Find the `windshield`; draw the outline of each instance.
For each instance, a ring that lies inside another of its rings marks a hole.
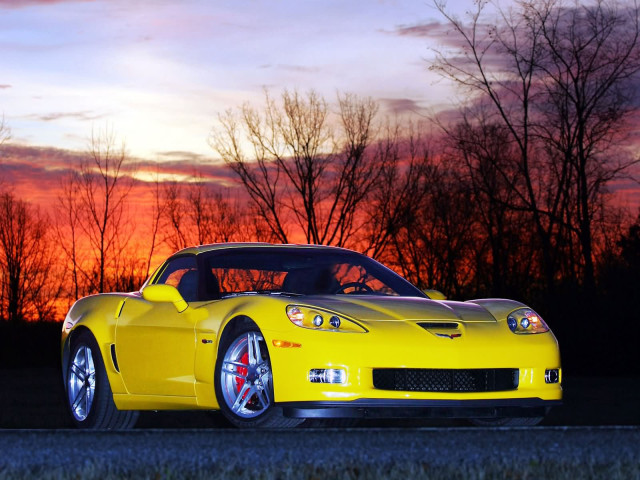
[[[423,293],[401,277],[382,265],[366,256],[354,252],[321,248],[268,248],[250,247],[211,252],[204,260],[205,277],[208,284],[216,282],[221,296],[250,292],[263,293],[282,293],[304,295],[331,295],[338,294],[415,296],[424,297]]]

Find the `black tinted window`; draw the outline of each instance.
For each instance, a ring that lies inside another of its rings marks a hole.
[[[168,263],[155,283],[160,284],[167,284],[176,287],[184,299],[188,302],[196,301],[198,298],[198,274],[195,256],[189,255],[176,258],[168,262]]]
[[[205,268],[217,281],[222,294],[245,292],[283,292],[307,295],[359,294],[382,295],[424,296],[421,292],[404,279],[372,259],[354,252],[327,249],[277,248],[257,248],[253,247],[211,252],[205,260]]]

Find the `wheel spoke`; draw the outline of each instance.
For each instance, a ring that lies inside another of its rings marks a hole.
[[[246,401],[244,401],[245,395],[250,388],[249,385],[245,382],[239,392],[234,403],[231,408],[236,413],[242,408],[246,405]],[[246,395],[247,397],[250,395]]]
[[[85,371],[79,366],[75,363],[72,363],[70,367],[71,371],[80,381],[84,382],[86,378],[85,373]]]
[[[87,395],[87,388],[86,386],[82,386],[78,392],[72,404],[71,409],[76,412],[78,408],[84,399],[86,399]]]
[[[246,380],[247,376],[242,374],[237,371],[231,370],[223,367],[222,370],[222,371],[226,373],[242,379],[245,380]]]
[[[240,362],[225,360],[223,363],[223,368],[229,368],[232,366],[243,368],[245,368],[249,365]]]
[[[263,389],[258,389],[257,394],[259,400],[262,405],[263,409],[269,408],[268,407],[270,403],[269,397],[266,391],[266,384]]]
[[[95,367],[91,350],[87,348],[87,354],[88,362],[86,365],[86,371],[88,376],[95,376]]]
[[[90,350],[86,347],[81,347],[83,348],[84,360],[84,365],[85,377],[85,379],[87,374],[88,376],[89,370],[89,365],[88,350]]]
[[[92,394],[92,390],[90,386],[87,386],[86,390],[85,399],[85,415],[87,415],[88,416],[93,398]]]
[[[247,344],[249,360],[249,365],[255,366],[262,361],[259,343],[257,334],[253,332],[249,332],[247,335],[248,345]]]
[[[256,393],[256,387],[254,386],[250,386],[246,394],[242,400],[237,410],[237,412],[245,408],[248,403]]]

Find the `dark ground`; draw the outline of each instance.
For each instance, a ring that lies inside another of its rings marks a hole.
[[[569,377],[564,379],[564,405],[552,409],[542,425],[567,426],[634,425],[640,425],[640,378],[630,377],[611,378],[601,377]],[[67,428],[72,426],[64,402],[60,370],[54,367],[5,368],[0,370],[0,428]],[[136,428],[194,428],[223,426],[223,422],[214,414],[207,412],[143,412]],[[411,426],[467,426],[465,422],[458,420],[424,420],[420,421],[403,419],[380,421],[367,420],[360,423],[361,426],[386,426],[390,427]]]
[[[59,363],[59,353],[60,323],[10,326],[0,324],[0,428],[66,428],[71,426],[64,402],[62,382]],[[596,376],[576,375],[565,368],[563,374],[564,404],[552,410],[542,425],[572,426],[605,425],[640,425],[640,377],[632,374],[621,376]],[[196,428],[222,426],[220,418],[207,412],[142,412],[137,428]],[[464,426],[465,422],[457,420],[432,420],[428,421],[402,420],[360,422],[364,426]]]

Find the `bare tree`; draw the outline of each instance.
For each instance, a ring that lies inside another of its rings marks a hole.
[[[3,114],[0,120],[0,147],[11,138],[11,130],[6,122]],[[0,189],[3,185],[3,180],[4,179],[0,178]]]
[[[212,242],[214,237],[214,232],[215,228],[214,221],[215,211],[217,206],[211,192],[201,178],[197,178],[196,181],[188,186],[187,199],[187,213],[191,222],[192,230],[195,235],[195,240],[188,243],[200,245]]]
[[[6,121],[4,116],[3,114],[0,120],[0,146],[7,142],[11,137],[11,130]]]
[[[81,222],[81,210],[80,199],[78,195],[79,185],[79,178],[76,172],[72,171],[66,176],[61,179],[60,186],[60,192],[58,196],[58,211],[57,220],[54,226],[56,238],[60,248],[68,260],[68,266],[71,270],[71,296],[74,301],[78,299],[81,295],[80,284],[80,274],[82,268],[79,251],[79,242],[82,234],[80,222]]]
[[[174,250],[179,250],[188,246],[212,243],[268,239],[264,226],[256,219],[256,215],[248,209],[244,202],[238,195],[234,195],[231,189],[218,186],[196,173],[192,181],[184,184],[170,183],[165,187],[163,194],[163,219],[165,234],[164,242]]]
[[[158,172],[156,173],[156,177],[151,186],[151,190],[154,200],[152,209],[151,238],[145,271],[145,279],[149,276],[153,255],[159,242],[158,239],[162,219],[166,210],[167,206],[162,200],[162,190]]]
[[[634,165],[638,161],[617,147],[629,132],[626,121],[632,113],[637,91],[637,75],[640,70],[640,12],[637,4],[600,0],[587,4],[575,0],[568,4],[559,0],[546,0],[524,5],[524,12],[542,26],[541,53],[535,60],[536,67],[540,69],[546,102],[541,103],[543,120],[536,126],[542,138],[552,146],[570,170],[572,182],[567,185],[571,208],[577,217],[571,224],[578,237],[584,264],[584,280],[587,290],[593,294],[595,287],[593,254],[593,220],[606,184]]]
[[[38,306],[41,313],[50,312],[55,296],[45,295],[47,283],[52,280],[51,269],[53,258],[50,244],[47,237],[48,225],[46,218],[37,210],[25,202],[17,199],[10,193],[0,194],[0,280],[2,285],[3,299],[1,307],[5,317],[10,323],[35,317],[38,312],[34,311],[34,306]]]
[[[369,200],[363,208],[366,218],[365,227],[361,230],[365,235],[359,236],[360,244],[365,247],[369,255],[379,259],[389,253],[389,248],[395,237],[404,228],[410,228],[421,214],[423,206],[422,200],[427,193],[434,164],[427,139],[420,133],[421,126],[409,122],[405,125],[397,121],[393,122],[387,121],[380,137],[375,144],[376,163],[380,169],[379,183],[372,190]],[[397,259],[385,258],[388,262],[398,264]]]
[[[185,220],[186,216],[184,203],[182,199],[182,192],[181,185],[175,181],[165,184],[163,191],[163,196],[165,223],[165,229],[163,241],[174,251],[178,251],[186,247],[190,244],[186,237],[189,227],[185,225]]]
[[[367,148],[374,134],[372,129],[377,107],[373,100],[347,95],[338,97],[338,123],[340,135],[336,135],[329,121],[329,104],[313,90],[304,97],[297,92],[283,91],[279,105],[266,93],[263,113],[245,104],[236,115],[231,111],[219,116],[220,127],[213,131],[210,143],[237,175],[251,198],[259,214],[264,220],[275,237],[282,242],[289,242],[290,235],[287,229],[292,224],[298,224],[308,243],[345,245],[359,227],[358,209],[377,181],[379,169],[374,167],[374,156],[367,153]]]
[[[496,123],[482,106],[461,110],[461,120],[451,128],[441,125],[446,133],[445,141],[447,148],[448,163],[458,163],[462,168],[460,182],[467,185],[472,196],[471,201],[474,206],[471,221],[475,224],[474,233],[476,237],[474,244],[476,290],[484,291],[494,296],[517,295],[521,293],[513,290],[522,283],[523,276],[527,278],[526,285],[531,286],[532,279],[530,275],[533,260],[537,260],[537,244],[532,235],[523,243],[521,233],[528,230],[528,212],[522,210],[512,201],[513,187],[517,185],[518,169],[518,151],[509,132],[502,123]]]
[[[82,225],[95,257],[95,264],[92,272],[84,272],[86,278],[91,282],[93,291],[104,292],[106,287],[106,272],[119,253],[116,248],[120,240],[120,248],[123,240],[118,238],[125,226],[126,200],[132,184],[125,175],[125,169],[129,164],[124,142],[118,145],[113,130],[108,127],[101,131],[92,132],[88,154],[81,164],[79,179],[79,188],[83,217]]]
[[[542,199],[536,183],[540,173],[541,165],[536,155],[534,140],[532,109],[536,99],[536,61],[542,36],[542,25],[536,19],[511,11],[499,11],[500,23],[491,25],[483,23],[482,15],[487,2],[477,2],[475,11],[471,13],[467,23],[449,14],[443,1],[435,0],[435,6],[449,22],[461,41],[463,46],[452,56],[437,50],[437,59],[432,68],[444,76],[453,80],[472,93],[481,93],[493,107],[496,119],[507,129],[518,152],[515,178],[511,173],[512,169],[504,172],[498,163],[493,166],[505,180],[511,184],[513,207],[528,211],[540,243],[544,275],[549,292],[553,292],[556,267],[553,237],[557,225],[562,189],[547,184],[550,189],[548,196]],[[496,55],[502,61],[496,62]]]
[[[455,54],[439,52],[433,68],[478,95],[473,99],[493,106],[493,117],[489,122],[504,127],[519,154],[509,169],[496,162],[491,165],[509,186],[510,209],[529,213],[538,239],[546,285],[552,295],[562,260],[570,252],[576,259],[571,231],[577,235],[584,268],[582,276],[588,289],[594,289],[592,220],[606,184],[632,164],[628,159],[618,161],[605,154],[617,135],[634,96],[632,80],[640,68],[640,54],[638,50],[638,7],[634,4],[622,9],[614,2],[599,1],[583,6],[577,2],[567,7],[559,0],[535,0],[519,3],[511,10],[496,9],[500,20],[494,24],[486,24],[481,18],[487,3],[480,1],[467,23],[446,13],[444,2],[436,1],[435,5],[454,28],[463,45]]]

